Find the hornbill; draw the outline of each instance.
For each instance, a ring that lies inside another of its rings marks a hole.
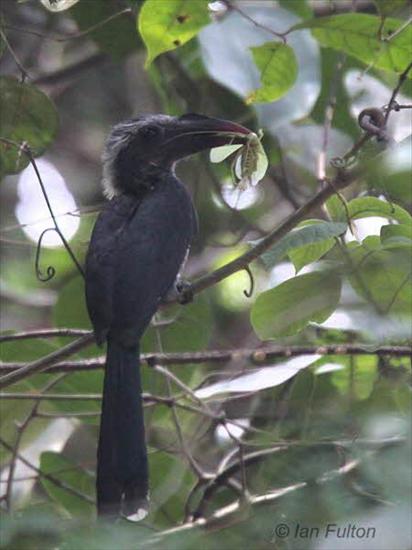
[[[139,342],[152,317],[168,293],[174,286],[196,230],[196,213],[188,191],[175,175],[174,168],[177,161],[194,153],[230,143],[242,144],[250,131],[232,122],[195,114],[187,114],[179,117],[160,115],[145,115],[117,124],[112,130],[106,142],[103,154],[103,185],[106,196],[110,199],[105,208],[99,215],[93,230],[86,260],[86,301],[96,340],[99,345],[107,341],[107,349],[100,430],[97,454],[97,510],[99,516],[114,517],[121,515],[133,520],[145,517],[148,506],[148,466],[144,427],[139,361]]]

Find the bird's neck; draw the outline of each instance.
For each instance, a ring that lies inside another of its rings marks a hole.
[[[109,198],[122,194],[134,195],[140,199],[147,194],[169,183],[177,181],[173,168],[169,167],[160,167],[155,165],[135,166],[115,166],[111,165],[104,167],[103,176],[103,186],[105,195]]]

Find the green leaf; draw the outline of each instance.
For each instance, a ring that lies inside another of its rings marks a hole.
[[[143,40],[147,48],[148,56],[145,64],[146,69],[158,55],[167,51],[173,50],[187,42],[196,35],[201,28],[210,22],[207,4],[207,2],[202,0],[195,2],[192,0],[169,0],[165,1],[151,0],[146,0],[140,11],[138,21],[138,29]]]
[[[291,250],[288,255],[293,264],[295,268],[296,272],[298,272],[307,265],[316,261],[326,254],[335,244],[335,239],[328,239],[319,242],[311,244]]]
[[[390,312],[399,313],[410,318],[412,311],[412,272],[410,262],[410,255],[405,253],[404,247],[390,248],[382,248],[380,241],[375,238],[366,238],[362,244],[354,247],[350,251],[350,255],[354,268],[349,278],[350,283],[356,292],[368,302],[373,304],[379,313],[386,314]]]
[[[395,247],[403,247],[410,248],[412,245],[412,225],[398,224],[400,225],[386,225],[381,228],[380,236],[382,245],[386,248]]]
[[[26,155],[13,145],[1,141],[4,138],[20,144],[26,141],[35,157],[42,155],[55,138],[58,127],[58,116],[54,104],[46,95],[34,86],[20,82],[16,78],[8,77],[0,77],[0,103],[2,107],[0,120],[0,174],[9,173],[17,173],[26,167],[29,161]]]
[[[134,20],[127,12],[119,16],[116,17],[87,34],[99,47],[101,51],[110,55],[113,59],[119,60],[143,45],[136,31]],[[115,2],[81,1],[70,10],[70,15],[75,21],[81,31],[85,31],[106,20],[111,16],[119,12],[119,6]]]
[[[320,220],[311,220],[311,224],[294,230],[289,233],[274,246],[262,255],[262,260],[268,268],[272,267],[293,249],[297,249],[341,235],[346,231],[347,227],[346,223],[325,222]],[[302,250],[297,260],[298,266],[302,258]]]
[[[340,298],[341,286],[340,278],[329,272],[314,272],[308,274],[300,275],[286,281],[278,286],[259,295],[252,309],[251,316],[251,321],[255,331],[261,339],[267,339],[295,334],[304,329],[309,322],[323,323],[333,312],[337,306]]]
[[[351,220],[375,216],[396,220],[400,223],[410,225],[412,224],[412,218],[408,212],[397,204],[388,202],[375,197],[363,197],[354,199],[348,203],[348,209],[349,215]]]
[[[335,238],[328,238],[326,239],[308,243],[302,246],[292,249],[287,253],[297,272],[301,270],[305,266],[318,260],[328,252],[335,244]],[[324,229],[323,227],[318,227],[328,222],[320,222],[317,220],[308,220],[302,223],[297,227],[313,226],[317,225],[314,236],[321,238],[321,234]],[[333,227],[328,226],[327,230],[339,230],[339,228],[334,228],[335,225],[341,225],[346,228],[346,224],[335,224],[331,223],[329,224]],[[341,231],[336,237],[345,232]]]
[[[280,99],[291,87],[295,83],[298,72],[298,68],[294,50],[289,46],[281,42],[268,42],[260,46],[251,48],[254,60],[260,72],[260,76],[262,87],[250,93],[245,100],[247,104],[254,103],[261,103],[274,101]]]
[[[393,71],[400,73],[404,71],[410,62],[412,55],[412,26],[405,26],[405,22],[401,20],[390,18],[385,19],[384,24],[379,16],[357,13],[352,14],[344,14],[318,18],[305,21],[294,26],[292,30],[310,28],[315,38],[323,45],[346,53],[353,56],[368,65],[372,65],[377,68]],[[404,28],[390,40],[385,40],[402,27]],[[407,77],[412,78],[411,70]]]
[[[408,212],[397,204],[388,202],[376,197],[366,197],[356,198],[347,203],[347,211],[339,198],[333,195],[326,203],[327,209],[331,217],[336,221],[341,221],[346,220],[348,216],[352,220],[376,216],[395,220],[402,224],[412,225],[412,218]]]
[[[400,9],[407,4],[407,0],[374,0],[375,4],[376,4],[379,11],[382,16],[385,17]]]
[[[94,505],[90,502],[84,499],[81,495],[91,498],[94,498],[94,478],[84,470],[58,453],[52,452],[42,452],[40,459],[40,470],[45,474],[51,475],[63,484],[64,488],[59,486],[41,475],[40,479],[42,485],[51,498],[65,509],[72,515],[81,516],[94,516]],[[72,489],[80,495],[78,496],[69,490]]]

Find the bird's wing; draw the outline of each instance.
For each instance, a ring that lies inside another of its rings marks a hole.
[[[87,260],[87,280],[86,295],[90,314],[98,341],[104,340],[108,332],[126,346],[136,344],[156,311],[161,300],[172,286],[189,247],[194,231],[193,206],[189,196],[181,184],[177,186],[174,181],[150,193],[141,202],[125,197],[117,197],[110,202],[106,210],[100,216],[94,230]]]
[[[97,342],[102,343],[105,339],[111,323],[112,317],[113,289],[116,276],[116,267],[118,262],[117,253],[119,246],[119,241],[129,220],[134,214],[139,204],[123,194],[111,200],[97,218],[92,234],[86,259],[86,300],[89,313],[94,329]]]

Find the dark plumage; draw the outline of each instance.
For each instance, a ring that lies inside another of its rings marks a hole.
[[[97,343],[101,344],[107,340],[107,353],[100,433],[98,449],[97,486],[98,515],[111,516],[125,515],[131,519],[143,518],[147,509],[148,487],[148,471],[142,406],[139,361],[139,341],[159,305],[173,285],[186,256],[196,229],[196,215],[190,196],[184,186],[174,175],[174,165],[177,160],[201,150],[231,142],[242,143],[242,138],[230,139],[217,134],[221,132],[239,132],[246,135],[249,131],[242,127],[229,122],[196,115],[185,115],[179,118],[162,115],[148,115],[115,125],[107,141],[103,157],[103,179],[106,195],[111,199],[98,217],[92,235],[86,260],[86,300]]]

